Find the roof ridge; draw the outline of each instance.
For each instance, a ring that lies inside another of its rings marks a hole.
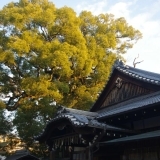
[[[160,74],[158,73],[156,73],[140,69],[136,68],[126,65],[122,62],[117,63],[116,61],[115,65],[115,69],[116,69],[121,72],[125,74],[140,80],[143,81],[154,84],[159,85],[160,85]]]
[[[66,113],[72,113],[82,115],[93,117],[96,117],[97,115],[97,113],[96,112],[86,111],[78,109],[68,108],[63,106],[59,106],[57,114]]]
[[[158,73],[156,73],[140,69],[136,68],[130,66],[125,64],[125,63],[120,60],[116,60],[112,68],[112,69],[109,79],[110,81],[110,77],[111,79],[113,73],[115,70],[124,74],[127,75],[127,76],[138,80],[144,82],[154,85],[160,86],[160,74]],[[100,97],[101,97],[104,92],[105,88],[106,89],[108,82],[104,85],[104,86],[101,92],[97,98],[97,99],[93,105],[91,106],[90,111],[93,111],[94,110],[97,105],[98,107],[98,101]]]

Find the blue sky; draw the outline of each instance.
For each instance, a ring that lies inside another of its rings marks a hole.
[[[135,28],[140,30],[143,34],[143,38],[136,43],[133,48],[129,50],[125,56],[126,60],[127,60],[127,64],[133,66],[132,63],[135,57],[139,54],[139,58],[138,61],[139,61],[143,60],[144,61],[135,67],[150,71],[160,73],[160,0],[125,0],[113,0],[115,1],[109,0],[49,0],[54,3],[57,8],[64,7],[62,6],[67,6],[73,8],[77,13],[77,14],[81,12],[82,10],[86,10],[90,11],[94,14],[107,13],[111,13],[115,15],[115,17],[124,17],[130,25],[131,25]],[[13,0],[7,0],[6,0],[4,1],[0,1],[0,8],[1,8]],[[12,1],[16,2],[18,2],[18,0],[14,0]]]

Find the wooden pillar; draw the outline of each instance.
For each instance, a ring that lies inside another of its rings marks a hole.
[[[50,156],[50,160],[55,160],[55,151],[53,145],[53,141],[49,139],[50,140],[46,140],[48,141],[46,142],[49,147]]]
[[[73,160],[73,156],[74,148],[71,146],[69,146],[69,150],[70,160]]]
[[[55,160],[55,150],[51,150],[53,151],[50,151],[50,160]]]
[[[93,153],[92,146],[89,146],[88,155],[88,160],[93,160]]]

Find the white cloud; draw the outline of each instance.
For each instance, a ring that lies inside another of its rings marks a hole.
[[[126,2],[128,3],[121,2],[117,3],[110,7],[109,12],[110,12],[115,15],[116,19],[118,17],[125,17],[125,18],[129,24],[133,26],[134,28],[138,29],[142,32],[143,36],[142,40],[141,40],[131,49],[128,52],[125,56],[127,60],[127,64],[132,66],[133,61],[135,57],[139,54],[140,55],[138,61],[144,60],[143,62],[138,65],[137,66],[137,67],[142,69],[160,73],[160,62],[159,64],[160,56],[160,52],[159,54],[160,48],[160,43],[159,45],[160,39],[160,34],[159,30],[160,26],[160,21],[159,16],[156,20],[156,15],[157,15],[159,11],[157,5],[160,5],[160,0],[157,2],[152,4],[152,6],[146,6],[147,9],[143,9],[142,13],[140,12],[141,8],[137,12],[133,14],[132,10],[135,6],[134,7],[136,0],[134,3]]]
[[[76,6],[78,7],[76,7],[79,12],[81,12],[83,10],[91,11],[93,14],[97,15],[101,13],[104,13],[105,8],[107,5],[107,0],[103,0],[99,1],[97,0],[93,0],[93,4],[89,3],[88,4],[85,0],[85,2],[81,2],[81,3]]]
[[[119,2],[114,5],[110,7],[108,12],[114,14],[116,18],[123,17],[125,17],[125,19],[128,19],[130,14],[129,6],[133,4],[130,2],[127,3],[123,2]]]

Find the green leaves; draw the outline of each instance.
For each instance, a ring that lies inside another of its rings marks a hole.
[[[11,131],[12,127],[12,123],[8,120],[7,119],[6,115],[5,114],[5,110],[3,109],[2,108],[3,105],[0,100],[0,135],[5,135],[9,133]]]

